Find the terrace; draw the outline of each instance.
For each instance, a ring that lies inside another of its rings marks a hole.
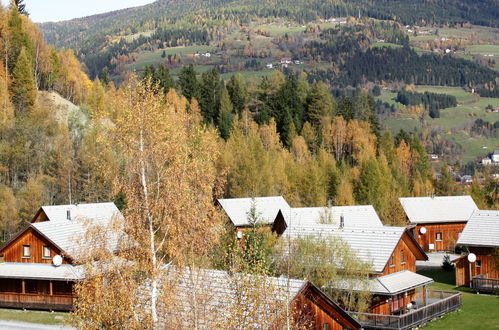
[[[477,292],[494,293],[499,293],[499,279],[492,278],[488,278],[483,274],[479,275],[472,278],[472,289]]]
[[[406,313],[399,315],[388,315],[350,312],[349,314],[357,320],[361,324],[364,329],[411,329],[448,313],[458,310],[462,304],[462,297],[460,293],[445,291],[428,290],[425,297],[418,295],[412,303],[412,308]]]

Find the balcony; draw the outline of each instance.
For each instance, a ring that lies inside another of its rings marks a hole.
[[[479,292],[498,294],[499,294],[499,279],[489,278],[485,277],[485,275],[479,275],[472,278],[472,287],[474,291]]]
[[[24,294],[20,293],[0,293],[0,307],[13,308],[40,309],[49,310],[68,311],[72,309],[73,303],[73,297],[69,295],[55,295],[33,294],[28,293]]]
[[[387,315],[350,312],[349,314],[357,320],[361,324],[364,329],[411,329],[448,313],[459,309],[462,304],[462,300],[461,293],[427,290],[426,300],[419,296],[415,300],[414,308],[405,314],[397,315]]]

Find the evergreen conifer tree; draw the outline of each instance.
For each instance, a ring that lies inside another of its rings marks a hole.
[[[223,88],[220,99],[220,109],[218,119],[218,126],[220,133],[221,137],[226,140],[229,138],[232,129],[233,117],[232,110],[233,112],[233,106],[230,99],[229,94],[226,88]]]
[[[28,57],[25,48],[22,48],[17,61],[13,74],[13,80],[11,88],[12,90],[12,99],[17,111],[22,112],[31,108],[35,104],[37,93],[31,62]]]

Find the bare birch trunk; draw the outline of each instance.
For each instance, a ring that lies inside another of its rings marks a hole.
[[[141,170],[141,184],[143,189],[144,199],[144,205],[146,213],[149,232],[150,247],[152,267],[151,290],[150,294],[151,298],[151,315],[153,323],[153,328],[157,328],[158,321],[157,306],[158,293],[157,272],[157,259],[155,245],[155,235],[153,225],[153,219],[150,210],[148,198],[148,186],[146,178],[146,173],[144,159],[144,155],[143,130],[141,130],[140,133]]]

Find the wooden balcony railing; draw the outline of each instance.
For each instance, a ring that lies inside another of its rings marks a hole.
[[[54,295],[34,294],[26,293],[28,294],[14,293],[0,293],[0,307],[15,308],[38,309],[68,311],[72,309],[74,298],[69,295]]]
[[[456,310],[460,308],[462,304],[462,300],[461,293],[440,291],[432,291],[427,291],[431,297],[443,297],[437,300],[433,298],[433,302],[404,314],[400,315],[387,315],[364,313],[349,312],[362,326],[365,329],[411,329],[443,315]]]
[[[482,292],[499,294],[499,279],[489,278],[488,278],[484,275],[480,275],[472,278],[472,288],[477,292]]]

